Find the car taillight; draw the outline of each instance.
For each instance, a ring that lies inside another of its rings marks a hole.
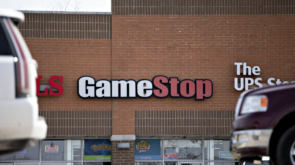
[[[6,22],[5,22],[8,28],[9,32],[12,36],[13,43],[14,43],[17,54],[19,59],[18,60],[16,59],[15,61],[17,65],[16,67],[17,69],[16,73],[17,79],[17,87],[18,95],[20,96],[24,95],[24,96],[29,93],[29,82],[28,63],[23,50],[21,46],[10,22],[7,19]]]

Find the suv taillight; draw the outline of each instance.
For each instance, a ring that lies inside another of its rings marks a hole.
[[[12,37],[11,38],[12,40],[17,54],[17,58],[15,58],[16,65],[17,87],[17,97],[19,97],[26,96],[29,92],[29,82],[28,63],[26,57],[19,41],[16,35],[12,26],[14,26],[12,22],[8,20],[6,20],[5,23],[7,25],[9,33],[10,33]]]

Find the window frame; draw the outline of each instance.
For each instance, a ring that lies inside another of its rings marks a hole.
[[[205,148],[205,140],[219,140],[230,141],[230,139],[223,139],[211,138],[213,139],[207,138],[206,139],[203,137],[201,138],[194,138],[176,139],[172,139],[175,140],[195,140],[200,139],[201,141],[202,155],[202,159],[200,160],[188,160],[190,159],[182,160],[165,160],[164,157],[164,140],[172,140],[168,138],[160,138],[162,146],[161,151],[161,156],[162,160],[137,160],[133,161],[136,163],[137,161],[138,163],[143,162],[162,162],[163,165],[166,165],[163,163],[168,162],[177,162],[177,165],[180,165],[180,163],[190,162],[201,163],[203,165],[205,165],[205,163],[236,163],[240,161],[235,160],[229,161],[231,160],[205,160],[204,152]],[[138,138],[141,139],[145,139],[143,138]]]
[[[165,162],[177,162],[178,165],[180,165],[180,163],[187,162],[193,162],[200,163],[203,165],[206,163],[214,162],[219,163],[235,163],[239,161],[235,160],[232,161],[228,160],[205,160],[204,153],[205,144],[205,140],[230,140],[228,139],[215,139],[217,138],[210,139],[206,139],[203,137],[201,138],[192,138],[180,139],[176,139],[170,138],[172,139],[166,138],[152,138],[155,139],[160,139],[161,141],[161,160],[134,160],[135,164],[137,162],[159,162],[163,164],[164,165]],[[201,140],[202,154],[202,159],[197,161],[186,159],[188,160],[164,160],[164,140],[172,140],[170,139],[177,140],[190,140],[194,139],[195,140],[199,139]],[[94,139],[92,138],[85,138],[81,139],[44,139],[47,140],[80,140],[81,144],[81,160],[75,160],[55,161],[42,161],[42,151],[41,153],[42,145],[42,141],[38,141],[39,143],[39,160],[1,160],[0,163],[11,163],[15,164],[36,163],[40,165],[42,165],[42,163],[81,163],[81,165],[83,165],[85,161],[86,162],[111,162],[111,159],[110,161],[96,160],[97,161],[89,160],[84,160],[84,140],[89,139]],[[97,138],[100,139],[108,139],[106,138]],[[143,138],[139,138],[139,139],[143,139]],[[145,139],[149,139],[147,138],[145,138]]]

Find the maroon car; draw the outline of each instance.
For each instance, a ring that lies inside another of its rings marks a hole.
[[[241,160],[261,160],[262,156],[270,156],[270,164],[286,165],[295,164],[295,85],[293,82],[292,84],[288,84],[262,88],[248,91],[242,93],[238,101],[235,112],[235,120],[233,123],[231,143],[230,149],[234,158]]]

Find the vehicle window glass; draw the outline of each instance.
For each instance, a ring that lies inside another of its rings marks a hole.
[[[2,26],[2,24],[0,24],[0,55],[12,55],[12,53],[7,37],[5,34],[4,30]]]

